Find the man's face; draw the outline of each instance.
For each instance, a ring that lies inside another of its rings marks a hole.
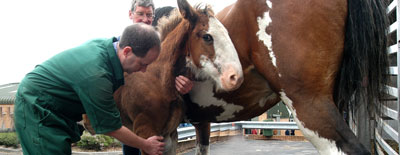
[[[127,53],[126,58],[124,62],[122,62],[123,70],[129,74],[130,74],[134,72],[139,72],[137,71],[145,72],[148,65],[152,63],[152,62],[156,60],[159,54],[160,53],[159,48],[153,47],[148,52],[145,57],[142,58],[137,56],[132,52]]]
[[[152,24],[154,17],[153,17],[154,15],[152,6],[148,7],[136,6],[136,10],[133,12],[131,9],[129,12],[129,16],[133,23],[139,23],[141,22],[150,25]]]

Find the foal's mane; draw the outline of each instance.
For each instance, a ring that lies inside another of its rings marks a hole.
[[[176,27],[183,19],[179,11],[179,9],[175,8],[176,9],[172,10],[169,16],[160,17],[159,21],[158,22],[157,28],[159,31],[161,35],[161,41],[163,41],[168,34],[174,29],[176,28]],[[207,16],[214,16],[214,13],[209,5],[198,4],[194,6],[196,12]]]
[[[159,30],[161,37],[161,41],[164,41],[165,37],[174,29],[176,28],[176,27],[182,20],[183,19],[178,9],[175,8],[175,9],[171,11],[170,16],[165,16],[159,19],[157,27],[158,31]]]

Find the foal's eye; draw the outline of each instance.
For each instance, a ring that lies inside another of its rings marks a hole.
[[[204,35],[203,36],[203,40],[207,42],[212,42],[213,41],[213,37],[211,35],[207,34],[206,34]]]

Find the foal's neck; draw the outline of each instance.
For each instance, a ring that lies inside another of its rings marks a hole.
[[[160,65],[160,70],[159,70],[162,82],[167,85],[175,85],[175,78],[180,70],[182,70],[185,66],[185,59],[186,55],[185,47],[188,42],[189,24],[185,21],[182,21],[179,25],[166,36],[162,43],[161,52],[157,60],[158,65]]]

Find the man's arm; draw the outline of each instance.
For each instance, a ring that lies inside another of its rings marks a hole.
[[[121,128],[111,132],[104,134],[110,136],[111,136],[117,139],[124,144],[129,146],[138,148],[151,155],[162,155],[164,149],[164,145],[166,145],[162,142],[163,138],[164,137],[157,136],[153,136],[147,139],[143,139],[143,138],[138,136],[134,133],[124,126],[121,127]]]

